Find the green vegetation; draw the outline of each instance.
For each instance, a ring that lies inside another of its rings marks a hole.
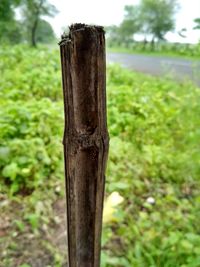
[[[195,60],[199,60],[200,58],[200,44],[190,44],[170,43],[165,42],[161,43],[156,43],[154,44],[154,48],[152,51],[152,47],[151,43],[147,43],[146,42],[145,47],[143,42],[134,42],[134,43],[127,45],[122,45],[108,44],[108,51],[118,53],[139,54],[144,54],[156,56],[157,56],[177,57]]]
[[[175,29],[175,20],[174,16],[177,10],[177,0],[141,0],[140,12],[138,20],[139,18],[141,21],[141,30],[145,35],[150,34],[152,35],[152,44],[153,44],[155,40],[164,40],[164,37],[166,33]]]
[[[4,43],[10,42],[12,43],[16,42],[20,42],[19,41],[21,37],[20,27],[19,23],[15,20],[14,8],[15,8],[19,5],[19,1],[17,0],[1,0],[0,3],[0,40],[1,44]]]
[[[200,124],[200,90],[191,83],[179,84],[167,78],[157,78],[128,71],[116,66],[109,66],[107,74],[108,123],[111,140],[107,173],[106,196],[116,191],[125,199],[117,208],[114,215],[115,219],[105,222],[102,241],[102,267],[200,267],[200,225],[200,203],[199,190],[200,158],[199,154]],[[64,199],[62,138],[63,130],[63,107],[59,55],[58,51],[49,51],[45,48],[32,49],[25,46],[17,46],[12,49],[3,46],[0,50],[1,59],[0,66],[1,77],[0,82],[0,103],[1,107],[0,122],[0,156],[1,202],[0,245],[2,266],[60,267],[64,266],[66,250],[58,242],[58,236],[65,236],[60,231],[64,224],[64,206],[59,214],[59,202]]]
[[[196,18],[194,21],[196,25],[195,25],[194,29],[199,30],[200,30],[200,18]]]
[[[199,179],[199,168],[198,141],[200,136],[198,115],[200,110],[198,102],[200,95],[199,89],[189,85],[178,84],[166,79],[158,79],[142,75],[134,74],[114,66],[108,72],[108,108],[109,128],[111,136],[110,160],[108,166],[108,180],[107,191],[117,190],[126,199],[117,214],[119,221],[117,225],[112,225],[110,229],[106,228],[104,235],[111,236],[111,240],[106,243],[109,249],[108,255],[118,255],[118,259],[107,258],[111,266],[153,266],[157,267],[178,266],[199,266],[199,247],[200,243],[199,230],[199,211],[200,205],[198,192],[200,184]],[[152,197],[156,200],[154,205],[148,203],[148,197]]]
[[[155,41],[160,41],[165,40],[166,33],[175,29],[175,21],[174,16],[177,10],[177,0],[156,0],[158,1],[150,0],[141,0],[138,5],[130,6],[125,6],[124,9],[125,12],[124,19],[118,27],[116,26],[107,27],[108,37],[109,43],[112,44],[114,43],[118,45],[123,44],[131,44],[134,40],[134,35],[138,33],[144,35],[144,47],[147,42],[147,37],[151,38],[151,45],[153,51]]]
[[[42,18],[46,16],[50,17],[54,17],[54,16],[57,12],[55,6],[49,3],[48,0],[21,0],[22,2],[21,8],[23,17],[23,22],[26,26],[25,31],[25,35],[28,41],[31,45],[35,47],[38,41],[42,41],[40,40],[41,36],[43,40],[42,42],[46,41],[46,43],[47,43],[54,38],[55,38],[51,25],[46,21]]]
[[[29,44],[35,47],[39,43],[48,43],[55,39],[55,35],[51,25],[43,18],[48,16],[53,17],[57,12],[55,6],[49,3],[48,0],[1,0],[0,5],[0,42],[4,44],[14,44],[24,42]],[[16,19],[16,7],[20,15],[20,19]]]
[[[166,39],[166,34],[170,32],[176,32],[184,40],[187,36],[187,28],[183,27],[179,29],[176,29],[176,23],[175,16],[179,8],[179,1],[173,0],[160,0],[156,1],[152,0],[140,0],[138,5],[129,5],[124,7],[124,17],[119,26],[113,25],[106,27],[108,49],[115,52],[138,53],[171,56],[175,56],[198,59],[200,58],[200,44],[180,43],[169,43]],[[196,18],[194,21],[194,30],[200,30],[200,18]],[[136,41],[139,36],[140,41]]]

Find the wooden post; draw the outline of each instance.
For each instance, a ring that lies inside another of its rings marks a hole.
[[[106,71],[105,56],[105,41],[103,28],[98,26],[90,26],[82,24],[75,24],[70,27],[70,31],[68,36],[63,36],[60,43],[63,86],[65,118],[65,126],[63,144],[64,144],[65,166],[67,206],[68,242],[69,267],[100,267],[101,238],[102,217],[105,177],[105,172],[108,150],[108,136],[106,118],[106,80],[105,75]]]

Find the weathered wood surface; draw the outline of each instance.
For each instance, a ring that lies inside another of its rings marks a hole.
[[[105,41],[103,28],[98,26],[90,26],[82,24],[75,24],[70,27],[70,31],[68,36],[63,36],[60,43],[63,85],[65,117],[65,126],[63,142],[64,146],[66,186],[67,206],[68,240],[69,267],[100,267],[101,236],[103,203],[105,180],[105,172],[108,150],[108,137],[106,117],[106,84]]]

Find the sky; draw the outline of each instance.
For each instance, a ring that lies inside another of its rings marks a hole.
[[[54,18],[49,18],[47,19],[51,24],[55,32],[58,37],[62,34],[64,28],[73,23],[82,23],[95,24],[104,26],[113,25],[119,25],[123,19],[124,13],[124,5],[133,5],[138,4],[139,0],[50,0],[48,1],[55,5],[59,12]],[[174,42],[180,42],[197,43],[200,38],[200,31],[196,30],[193,30],[194,24],[193,20],[198,17],[200,17],[200,0],[179,0],[180,8],[176,16],[176,31],[173,33],[168,33],[166,36],[167,40]],[[176,32],[183,28],[187,28],[186,38],[181,38]]]

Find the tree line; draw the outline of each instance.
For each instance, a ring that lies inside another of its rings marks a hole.
[[[0,44],[5,43],[11,43],[15,44],[21,42],[28,43],[33,46],[36,46],[38,42],[44,43],[47,42],[51,42],[55,37],[54,32],[50,24],[46,20],[45,18],[54,16],[58,11],[56,10],[55,6],[49,3],[48,0],[0,0]],[[16,19],[16,14],[18,14],[19,19]]]
[[[140,0],[139,4],[134,6],[130,5],[125,6],[124,10],[125,14],[122,23],[118,26],[113,25],[106,28],[109,45],[123,45],[127,46],[133,42],[136,34],[141,34],[144,36],[143,41],[144,48],[147,43],[147,39],[151,38],[152,49],[156,41],[161,41],[165,40],[165,35],[169,32],[174,30],[176,22],[175,16],[179,8],[178,0]],[[5,43],[13,43],[15,44],[21,42],[28,43],[33,46],[36,46],[38,42],[47,43],[51,42],[55,37],[52,27],[45,18],[55,16],[58,12],[54,5],[50,4],[47,0],[0,0],[0,44]],[[194,19],[195,25],[193,29],[200,30],[200,18]],[[178,33],[181,37],[185,37],[186,28],[181,28]],[[16,12],[18,15],[18,19],[16,19]]]
[[[129,5],[125,6],[124,11],[124,18],[122,22],[119,26],[114,25],[107,27],[107,33],[109,45],[120,45],[122,44],[127,45],[134,41],[135,34],[142,34],[143,38],[143,42],[144,46],[150,38],[153,49],[155,41],[165,41],[165,35],[169,32],[175,30],[176,19],[175,16],[180,7],[180,6],[177,0],[141,0],[138,5]],[[181,28],[178,33],[181,37],[185,37],[186,28]],[[200,18],[198,18],[193,21],[197,24],[193,29],[200,29]]]

